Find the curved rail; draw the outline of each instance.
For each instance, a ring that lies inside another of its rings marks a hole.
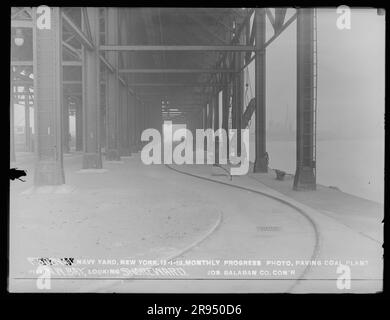
[[[314,260],[319,256],[320,240],[320,234],[319,229],[317,225],[310,215],[300,208],[286,200],[270,194],[257,190],[224,182],[201,176],[200,176],[187,172],[176,169],[167,164],[165,164],[166,167],[178,173],[193,177],[199,179],[219,184],[238,189],[250,192],[261,195],[267,197],[284,204],[292,208],[304,217],[308,221],[312,228],[314,232],[315,238],[315,242],[311,256],[310,260]],[[308,264],[298,278],[294,284],[289,288],[288,292],[292,290],[305,276],[309,271],[311,267],[310,264]]]

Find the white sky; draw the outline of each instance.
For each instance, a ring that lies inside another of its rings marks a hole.
[[[336,26],[337,13],[335,8],[318,9],[318,135],[325,131],[331,132],[338,137],[355,137],[359,138],[383,136],[384,110],[385,44],[385,16],[378,16],[376,9],[352,9],[351,24],[351,30],[339,30]],[[267,120],[283,122],[286,116],[286,109],[288,104],[289,114],[295,127],[296,89],[296,24],[294,21],[267,49]],[[254,94],[254,64],[250,69],[251,86]],[[268,39],[272,34],[272,27],[268,23],[267,28]],[[250,99],[250,89],[248,89],[248,98]]]

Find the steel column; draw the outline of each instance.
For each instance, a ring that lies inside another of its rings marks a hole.
[[[203,106],[202,111],[202,129],[206,129],[207,127],[207,104]]]
[[[142,111],[140,107],[140,104],[138,100],[135,100],[135,138],[135,149],[137,153],[140,149],[140,134],[142,122],[143,121],[142,116]]]
[[[140,138],[142,130],[143,124],[143,118],[144,114],[143,113],[143,109],[141,104],[138,100],[137,102],[137,133],[136,138],[137,148],[138,152],[141,148],[141,140]]]
[[[257,52],[256,50],[255,65],[255,99],[256,104],[255,111],[255,152],[256,152],[254,168],[254,172],[261,172],[266,173],[268,170],[268,156],[266,150],[266,51],[265,47],[266,37],[266,9],[262,8],[255,8],[255,41]]]
[[[31,136],[30,117],[30,97],[28,92],[25,96],[25,143],[26,151],[29,152],[31,151]]]
[[[130,152],[137,152],[137,110],[137,105],[138,101],[134,91],[133,91],[129,100],[130,114],[129,112],[130,121],[129,119],[130,133]],[[127,20],[128,32],[127,30],[128,41],[131,43],[135,41],[137,37],[135,32],[131,32],[136,29],[135,12],[131,9],[127,16]],[[133,68],[137,67],[134,54],[129,56],[128,59],[129,67]],[[128,75],[127,78],[128,81],[134,81],[134,74],[132,75]]]
[[[11,71],[10,84],[11,84],[10,89],[10,159],[11,163],[16,161],[15,150],[14,128],[14,90],[12,69],[11,67]]]
[[[37,26],[37,9],[33,7],[33,45],[34,67],[34,89],[35,113],[36,161],[34,180],[35,185],[59,185],[65,183],[65,179],[63,167],[62,132],[62,110],[61,106],[63,97],[61,81],[62,79],[62,36],[61,9],[57,7],[51,7],[51,29],[39,29]]]
[[[138,101],[134,96],[134,108],[133,112],[134,116],[134,134],[133,138],[134,144],[134,152],[138,152],[139,151],[138,146],[138,130],[139,124],[138,113]]]
[[[120,118],[119,114],[120,104],[120,87],[121,85],[119,81],[117,71],[112,72],[106,71],[107,84],[106,89],[107,98],[106,115],[106,160],[120,160],[119,145],[119,137],[120,131],[119,124]],[[113,41],[116,43],[118,40],[118,8],[107,8],[106,17],[106,36],[109,41]],[[118,61],[118,54],[115,52],[108,52],[106,55],[107,60],[116,70],[119,64]]]
[[[62,125],[63,131],[62,135],[63,141],[63,152],[65,153],[69,153],[70,150],[69,145],[70,139],[69,134],[70,136],[69,127],[69,102],[66,96],[63,96],[63,102],[62,106],[63,110],[63,127]]]
[[[107,147],[107,125],[106,121],[107,103],[106,84],[105,82],[100,84],[100,135],[101,147],[106,153]],[[101,69],[100,75],[105,77],[104,74],[107,71]]]
[[[207,115],[208,121],[208,128],[212,129],[213,127],[213,99],[211,99],[208,104],[208,109],[207,107],[208,111]]]
[[[241,156],[241,128],[242,130],[241,121],[242,113],[244,101],[244,76],[243,71],[240,71],[242,66],[244,62],[244,54],[240,52],[236,52],[238,53],[234,53],[234,66],[237,72],[234,78],[233,83],[233,103],[234,109],[233,107],[234,117],[234,128],[237,129],[237,156]],[[238,41],[242,41],[243,36],[241,34]]]
[[[213,94],[212,98],[214,102],[213,104],[214,120],[214,132],[216,132],[219,128],[220,130],[219,115],[219,93],[216,89]],[[215,163],[218,164],[219,164],[219,136],[216,136],[215,139]]]
[[[120,128],[119,142],[120,146],[119,150],[120,156],[130,156],[129,138],[127,133],[128,131],[128,102],[127,98],[128,96],[127,92],[128,92],[127,88],[124,86],[120,86],[120,110],[119,114],[120,118],[120,123],[119,130]]]
[[[144,143],[141,139],[142,132],[146,129],[147,125],[148,109],[148,104],[142,104],[142,118],[143,118],[141,130],[139,136],[140,134],[140,140],[141,148],[143,147]]]
[[[102,168],[101,146],[100,139],[100,62],[98,49],[90,50],[83,48],[83,127],[84,133],[83,145],[84,149],[83,162],[83,169],[94,168]],[[90,25],[91,35],[95,44],[98,46],[99,42],[99,8],[87,7],[86,11]]]
[[[298,9],[297,18],[297,138],[297,143],[296,147],[297,151],[296,170],[294,181],[294,190],[300,190],[305,189],[314,190],[316,187],[316,176],[315,149],[314,110],[315,110],[314,91],[314,9],[308,9]]]
[[[222,128],[226,131],[227,137],[226,145],[227,149],[227,160],[229,160],[229,94],[228,87],[224,87],[222,91]],[[224,81],[227,82],[226,76],[224,76]]]
[[[76,110],[75,114],[76,122],[75,120],[76,128],[76,151],[82,151],[83,149],[83,120],[82,113],[83,115],[82,108],[82,104],[81,99],[77,99],[75,108]]]
[[[121,122],[120,123],[120,136],[119,134],[120,149],[119,147],[120,156],[129,156],[131,155],[129,139],[128,130],[129,125],[128,118],[129,109],[128,94],[127,84],[123,82],[120,88],[120,111],[119,113]],[[122,14],[118,14],[119,28],[119,40],[122,45],[128,43],[129,31],[127,21],[127,15],[122,12]],[[120,65],[125,68],[129,67],[128,66],[128,56],[122,52],[121,61],[121,65],[118,60],[117,70]],[[111,41],[111,38],[108,39]]]
[[[128,144],[129,151],[129,155],[131,155],[132,149],[132,108],[133,100],[131,95],[129,91],[127,90],[126,89],[127,99],[127,104],[126,108],[127,112],[127,128],[126,132]]]
[[[144,129],[145,129],[146,119],[146,104],[142,103],[140,103],[140,129],[138,135],[139,142],[140,148],[141,150],[143,142],[141,140],[141,135]]]
[[[130,132],[131,152],[137,152],[136,143],[136,134],[137,130],[136,126],[137,126],[136,112],[137,100],[135,96],[133,95],[132,95],[130,100],[131,102],[130,114],[131,120]]]

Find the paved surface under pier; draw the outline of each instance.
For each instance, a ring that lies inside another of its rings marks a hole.
[[[307,260],[364,262],[364,266],[351,265],[352,286],[348,292],[376,292],[382,289],[381,232],[379,219],[383,209],[381,205],[322,187],[312,194],[292,192],[288,185],[292,181],[275,182],[273,174],[252,174],[230,179],[223,170],[209,166],[190,165],[178,166],[153,165],[149,166],[142,164],[137,154],[124,158],[119,162],[104,162],[104,171],[81,171],[81,153],[73,153],[64,156],[66,182],[64,186],[33,188],[33,165],[31,154],[18,154],[16,163],[10,165],[27,171],[26,183],[16,180],[11,182],[10,216],[11,258],[10,290],[15,291],[37,291],[36,275],[31,274],[32,267],[27,257],[74,257],[78,259],[120,259],[186,261],[214,260],[219,262],[236,260],[289,261],[302,261]],[[306,268],[302,265],[293,268],[276,266],[247,267],[226,265],[184,267],[186,274],[173,280],[164,276],[138,277],[131,276],[126,279],[90,278],[52,279],[52,291],[133,292],[342,292],[336,287],[337,265]],[[294,270],[294,274],[280,276],[244,276],[236,272],[249,269],[266,270]],[[230,274],[215,274],[216,270],[230,271]]]

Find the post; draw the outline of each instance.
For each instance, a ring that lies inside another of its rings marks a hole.
[[[140,149],[140,132],[141,128],[140,128],[142,121],[142,113],[140,109],[140,104],[138,100],[136,98],[135,103],[135,134],[134,138],[135,144],[135,149],[137,153]]]
[[[26,95],[25,93],[25,147],[27,152],[30,152],[31,150],[31,137],[30,118],[30,98],[29,93],[28,91]]]
[[[202,125],[203,125],[202,129],[207,129],[207,104],[205,104],[202,109]]]
[[[227,75],[224,75],[223,78],[224,84],[222,92],[222,128],[226,131],[227,139],[226,143],[227,157],[227,161],[229,161],[229,110],[229,95],[227,83]]]
[[[34,180],[35,185],[59,185],[65,183],[65,179],[63,167],[62,132],[62,108],[61,106],[63,97],[61,84],[62,76],[62,26],[61,9],[58,7],[51,7],[51,27],[48,29],[39,29],[37,25],[37,9],[33,7],[33,43],[34,75],[34,89],[35,113],[36,161]]]
[[[208,107],[208,128],[213,128],[213,100],[212,98],[209,102]]]
[[[82,151],[83,149],[83,130],[82,105],[81,99],[76,99],[76,103],[75,107],[76,111],[75,114],[76,122],[75,120],[76,128],[76,151]]]
[[[129,156],[131,156],[132,150],[132,125],[133,127],[132,120],[132,108],[133,100],[129,90],[126,89],[127,99],[127,128],[126,132],[128,144],[129,152]]]
[[[142,131],[146,129],[148,121],[148,113],[149,115],[148,110],[149,108],[147,104],[143,104],[142,107],[143,112],[142,113],[143,117],[143,121],[142,122],[143,124],[140,134],[141,137]],[[141,146],[143,143],[144,142],[141,142]]]
[[[15,163],[16,159],[15,152],[14,133],[14,94],[13,75],[13,71],[11,66],[10,73],[10,161]]]
[[[106,111],[107,113],[107,109],[106,78],[106,74],[104,74],[108,71],[103,68],[103,70],[102,68],[100,74],[103,78],[103,74],[105,79],[104,83],[101,83],[100,88],[100,109],[101,107],[100,114],[100,141],[102,149],[104,148],[106,154],[107,146],[107,133],[106,126],[107,128],[106,120],[107,116]]]
[[[128,130],[129,126],[128,116],[129,112],[128,89],[126,84],[120,83],[120,116],[121,122],[120,131],[120,156],[130,156],[131,154],[129,138]],[[119,29],[118,27],[119,37],[119,42],[124,45],[128,43],[130,37],[129,34],[129,30],[130,23],[127,23],[129,17],[122,10],[118,15]],[[122,62],[121,66],[128,69],[128,56],[122,52]],[[118,70],[120,65],[118,60]],[[111,38],[108,40],[111,41]]]
[[[298,9],[297,20],[297,137],[296,135],[297,143],[296,148],[297,152],[296,169],[294,180],[294,190],[316,190],[316,176],[315,149],[314,110],[315,106],[314,95],[314,9],[304,9]]]
[[[106,120],[106,159],[115,161],[120,160],[119,145],[119,138],[120,130],[119,126],[120,118],[119,114],[120,104],[120,84],[117,71],[113,72],[107,71],[106,75],[107,83],[106,89],[107,93]],[[106,18],[106,30],[107,40],[117,44],[118,41],[118,8],[107,8]],[[118,68],[119,65],[118,52],[106,52],[107,58],[109,63]]]
[[[136,143],[136,137],[137,127],[136,129],[137,124],[136,115],[136,111],[137,101],[135,95],[132,95],[131,98],[131,107],[130,111],[131,123],[130,131],[131,133],[130,137],[131,145],[131,152],[137,152]]]
[[[240,52],[236,52],[234,55],[234,65],[236,72],[233,82],[233,101],[234,123],[234,128],[237,129],[237,156],[241,156],[241,133],[242,125],[241,127],[242,112],[244,100],[244,76],[243,71],[240,71],[244,61],[244,54]],[[242,41],[242,33],[239,37],[238,44]]]
[[[62,134],[63,140],[63,152],[65,153],[69,153],[70,150],[69,145],[69,104],[68,100],[66,96],[63,96],[63,136]]]
[[[266,173],[268,170],[268,155],[266,149],[266,50],[264,46],[266,41],[266,8],[255,8],[255,41],[256,45],[255,68],[255,101],[256,105],[255,112],[255,152],[256,152],[254,168],[254,172],[259,172]]]
[[[212,98],[214,102],[213,104],[214,116],[214,132],[216,133],[219,128],[220,130],[219,117],[219,94],[218,90],[215,90],[213,95]],[[219,136],[216,136],[215,139],[215,163],[218,164],[219,164]]]
[[[91,33],[95,46],[94,50],[89,50],[84,47],[83,50],[83,131],[83,146],[84,150],[83,159],[83,169],[93,168],[98,169],[102,168],[102,163],[100,139],[100,71],[99,46],[99,9],[94,7],[88,7],[86,10],[87,12]],[[82,23],[83,27],[84,29],[84,23]]]
[[[127,88],[121,84],[120,87],[120,124],[119,128],[120,130],[120,138],[119,143],[120,141],[120,146],[119,150],[120,156],[130,156],[130,152],[128,134],[127,136],[128,124],[128,113]]]
[[[134,100],[133,109],[133,131],[132,139],[133,143],[133,152],[138,152],[137,142],[138,128],[138,118],[137,120],[138,114],[138,102],[135,96],[134,95],[133,102]]]

